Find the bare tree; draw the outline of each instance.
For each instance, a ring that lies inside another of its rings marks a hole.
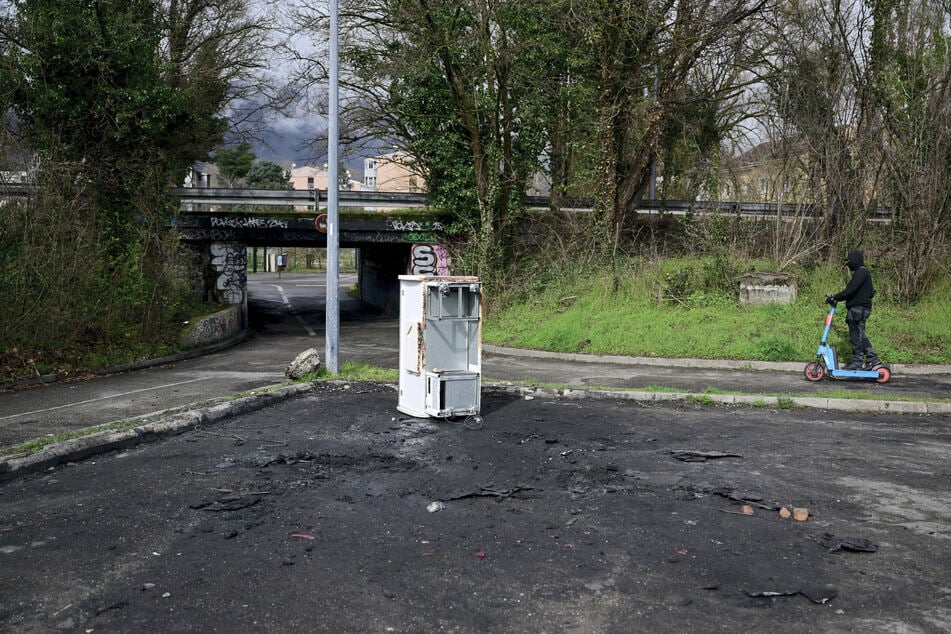
[[[217,118],[223,128],[238,137],[255,137],[262,111],[278,111],[287,107],[294,98],[284,90],[283,79],[278,71],[280,48],[274,11],[275,0],[261,0],[252,4],[249,0],[159,0],[163,34],[161,52],[166,61],[166,71],[173,86],[191,94],[193,107]]]
[[[735,0],[720,2],[684,0],[632,0],[617,2],[604,0],[584,3],[570,3],[567,23],[572,25],[577,43],[591,51],[591,92],[588,133],[597,143],[594,172],[596,181],[595,204],[603,242],[615,252],[622,234],[649,188],[655,166],[666,157],[673,177],[676,172],[676,120],[688,111],[710,119],[712,127],[732,121],[723,105],[736,98],[741,86],[749,80],[736,62],[753,19],[768,4],[764,1]],[[733,68],[721,74],[714,69],[719,60],[728,60]]]
[[[926,0],[909,4],[872,0],[870,4],[875,25],[869,43],[869,96],[882,123],[881,149],[884,199],[894,208],[890,245],[886,251],[894,258],[897,298],[913,302],[926,291],[937,275],[948,273],[951,253],[951,51],[948,46],[951,35],[951,4],[941,0]]]
[[[775,37],[766,73],[770,104],[769,130],[778,147],[797,154],[786,159],[801,162],[807,180],[802,194],[824,212],[818,244],[828,252],[838,252],[844,245],[859,242],[864,231],[866,212],[873,204],[865,184],[875,168],[875,154],[859,149],[875,140],[874,123],[862,98],[864,62],[855,48],[868,21],[858,2],[817,3],[806,0],[786,3],[777,11],[772,24]]]
[[[847,247],[870,246],[869,212],[884,205],[893,210],[888,243],[874,245],[879,256],[890,257],[897,297],[906,301],[918,298],[938,272],[947,269],[951,191],[948,186],[951,144],[947,93],[951,70],[948,52],[950,6],[941,0],[905,3],[882,0],[798,0],[785,3],[773,22],[774,42],[765,76],[769,89],[770,128],[786,149],[795,147],[807,180],[809,200],[823,210],[821,233],[816,236],[828,255],[839,257]]]

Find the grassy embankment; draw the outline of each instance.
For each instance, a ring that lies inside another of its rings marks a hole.
[[[814,356],[828,307],[823,301],[826,294],[844,289],[849,273],[844,267],[821,266],[810,271],[794,271],[799,280],[797,301],[789,305],[740,307],[732,292],[703,289],[677,294],[692,285],[683,281],[683,271],[699,271],[709,262],[667,259],[662,262],[637,262],[621,275],[616,292],[610,275],[580,273],[564,276],[533,291],[503,296],[493,303],[484,324],[483,336],[485,343],[542,350],[656,357],[686,357],[776,361],[805,361]],[[887,300],[887,293],[880,290],[866,330],[881,359],[889,363],[951,363],[951,280],[943,279],[915,306],[900,306]],[[842,357],[850,352],[844,308],[840,303],[830,339]],[[877,289],[885,286],[876,276]]]

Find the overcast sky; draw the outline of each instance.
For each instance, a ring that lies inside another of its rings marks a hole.
[[[325,84],[311,88],[310,94],[303,95],[285,114],[264,111],[255,116],[250,123],[255,130],[252,149],[258,158],[282,164],[288,161],[297,165],[323,165],[327,161],[326,138],[327,122],[324,113],[326,106],[316,107],[315,103],[325,103],[327,88]],[[286,38],[285,45],[293,48],[295,52],[274,53],[270,68],[278,83],[286,81],[288,77],[301,71],[300,62],[292,59],[318,59],[327,64],[326,53],[320,53],[312,41],[314,37],[322,38],[321,44],[325,45],[329,32],[320,31],[316,33],[294,26],[294,33],[280,35],[275,30],[275,39]],[[262,14],[279,22],[298,25],[303,17],[288,17],[288,5],[282,0],[251,0],[252,5]],[[375,154],[372,148],[360,150],[350,150],[342,147],[339,154],[354,178],[363,179],[363,159]]]

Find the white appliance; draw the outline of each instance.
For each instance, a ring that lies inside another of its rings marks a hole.
[[[400,278],[400,353],[398,410],[415,417],[450,417],[478,414],[480,407],[481,381],[481,284],[477,277],[404,275]]]

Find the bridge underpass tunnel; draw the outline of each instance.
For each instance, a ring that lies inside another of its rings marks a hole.
[[[447,249],[435,242],[416,243],[395,241],[359,242],[352,241],[342,244],[343,250],[349,260],[346,267],[341,266],[341,272],[356,269],[360,299],[365,305],[386,315],[397,316],[399,309],[399,276],[405,274],[416,275],[450,275],[450,264]],[[276,246],[265,246],[264,240],[215,240],[213,236],[201,234],[201,239],[193,241],[193,296],[200,301],[242,306],[246,316],[247,296],[247,277],[252,263],[248,257],[256,251],[263,261],[266,248],[268,256],[281,254],[288,249],[298,248],[323,250],[324,246],[313,241],[297,241],[279,238],[271,240]]]
[[[361,300],[368,306],[376,308],[386,315],[397,316],[399,311],[399,276],[407,272],[411,253],[411,244],[380,244],[360,248],[357,256],[358,283]]]

